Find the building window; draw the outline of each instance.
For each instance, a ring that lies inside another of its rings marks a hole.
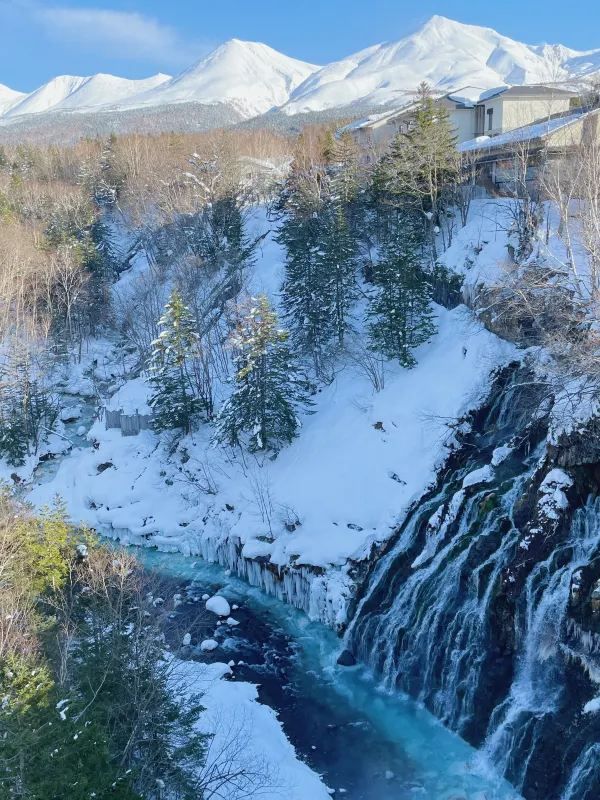
[[[477,105],[475,108],[475,136],[480,136],[484,134],[484,109],[485,109],[484,105]]]
[[[490,133],[493,129],[493,108],[489,108],[488,110],[487,108],[488,124],[488,130]]]

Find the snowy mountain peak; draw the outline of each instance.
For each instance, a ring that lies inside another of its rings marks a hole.
[[[4,84],[0,84],[0,117],[5,113],[20,100],[26,96],[25,93],[19,92],[12,89]]]
[[[29,114],[37,114],[49,111],[72,111],[95,110],[108,106],[115,106],[131,97],[159,86],[170,79],[169,75],[158,74],[147,79],[131,80],[107,74],[101,73],[86,77],[63,75],[55,78],[28,95],[20,94],[16,101],[5,109],[3,116],[9,118],[18,117]],[[0,110],[2,102],[2,95],[0,95]]]
[[[600,50],[578,52],[559,44],[530,45],[513,40],[489,28],[460,22],[435,14],[415,32],[396,40],[375,45],[322,67],[289,57],[262,43],[231,38],[174,78],[160,74],[144,80],[130,80],[100,73],[91,77],[59,76],[27,96],[0,85],[0,116],[5,124],[15,117],[52,111],[80,111],[123,110],[186,103],[227,106],[246,119],[276,108],[290,114],[347,107],[399,106],[412,97],[419,83],[426,81],[437,90],[448,91],[471,85],[486,89],[504,85],[520,85],[582,78],[600,72]]]
[[[436,14],[415,32],[396,41],[382,43],[324,67],[313,75],[293,93],[284,110],[290,114],[355,104],[390,105],[405,102],[420,82],[426,81],[434,87],[446,91],[468,85],[475,85],[486,89],[505,84],[518,85],[560,80],[575,74],[582,75],[600,67],[600,51],[582,54],[559,45],[532,46],[512,40],[489,28],[461,23]]]
[[[478,27],[457,21],[441,15],[435,15],[431,16],[419,29],[419,33],[454,34],[458,31],[464,31],[470,28]],[[485,30],[485,28],[480,28],[480,30]]]
[[[132,105],[160,105],[193,101],[207,104],[226,103],[232,106],[244,117],[251,117],[265,112],[286,102],[291,92],[319,67],[286,56],[265,44],[232,39],[219,46],[209,54],[156,91],[134,99]]]

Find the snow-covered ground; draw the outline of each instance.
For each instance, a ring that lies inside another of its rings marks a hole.
[[[352,588],[349,564],[368,557],[374,544],[384,542],[401,522],[407,510],[434,479],[436,468],[444,461],[454,440],[451,425],[486,396],[490,372],[515,354],[512,347],[484,329],[463,305],[451,311],[436,306],[438,333],[417,352],[418,367],[410,370],[387,364],[384,389],[376,393],[358,366],[343,363],[333,382],[319,390],[312,413],[303,416],[300,436],[274,458],[214,447],[212,427],[205,424],[170,452],[168,437],[160,439],[150,430],[133,437],[122,437],[119,430],[106,430],[103,419],[94,421],[87,438],[94,446],[78,447],[65,457],[51,480],[39,480],[30,497],[37,506],[49,505],[57,494],[63,498],[73,519],[133,543],[194,554],[222,563],[268,591],[300,607],[334,627],[343,625]],[[276,302],[282,275],[283,253],[270,236],[265,242],[250,284],[253,291],[267,291]],[[142,413],[147,409],[147,387],[142,377],[124,383],[107,406]],[[458,235],[454,247],[457,259],[466,245]],[[253,225],[265,225],[264,217],[258,212]]]
[[[197,661],[176,661],[173,670],[173,680],[179,691],[185,692],[188,696],[201,695],[205,710],[199,721],[199,732],[212,735],[203,772],[208,777],[214,776],[214,786],[209,784],[209,789],[215,789],[219,784],[218,776],[224,774],[241,776],[220,788],[217,796],[223,800],[238,800],[245,796],[259,797],[263,800],[326,800],[331,796],[318,775],[297,757],[294,748],[287,738],[274,710],[257,701],[257,688],[252,683],[226,680],[233,672],[228,665],[220,663],[205,664]]]

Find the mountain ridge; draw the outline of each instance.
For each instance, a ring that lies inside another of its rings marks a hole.
[[[577,51],[560,44],[529,45],[509,38],[488,27],[466,24],[436,14],[415,32],[399,39],[370,46],[337,61],[320,66],[292,58],[262,43],[230,39],[174,77],[159,73],[146,79],[132,80],[102,73],[86,77],[60,75],[28,94],[19,92],[0,84],[0,123],[4,125],[27,116],[61,112],[125,111],[187,103],[228,107],[245,119],[252,119],[274,110],[290,115],[363,105],[387,107],[404,103],[422,80],[441,91],[455,90],[467,85],[475,85],[485,89],[503,85],[518,85],[579,80],[600,71],[600,50]]]

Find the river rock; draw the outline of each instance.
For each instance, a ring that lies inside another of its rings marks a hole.
[[[223,596],[216,595],[206,600],[206,609],[221,617],[229,617],[231,610],[229,603]]]
[[[82,413],[81,406],[78,405],[67,407],[61,410],[59,417],[62,422],[67,423],[76,421],[80,418]]]
[[[355,658],[349,650],[346,649],[342,651],[337,660],[337,664],[341,666],[347,666],[345,667],[353,666],[357,663]]]

